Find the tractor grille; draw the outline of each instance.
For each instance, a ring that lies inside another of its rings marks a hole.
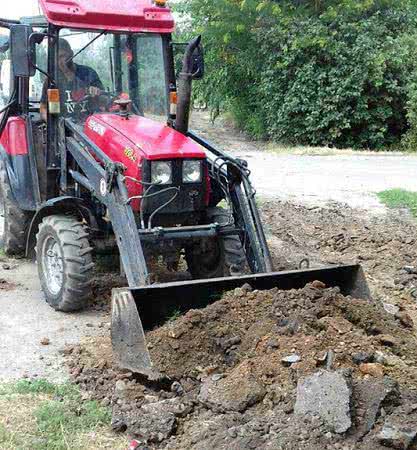
[[[150,214],[168,202],[168,205],[162,209],[158,215],[173,215],[203,211],[206,207],[207,190],[208,188],[206,179],[203,175],[203,182],[199,183],[187,184],[182,183],[182,159],[171,160],[173,173],[172,174],[172,183],[167,185],[155,185],[148,193],[153,194],[161,191],[160,195],[154,195],[144,199],[143,212],[146,216]],[[150,183],[151,179],[151,164],[149,160],[143,163],[143,181]],[[173,190],[161,193],[169,187],[175,187],[180,190],[176,192]],[[206,168],[206,162],[203,162],[203,174],[207,173]],[[176,199],[171,201],[176,193]]]

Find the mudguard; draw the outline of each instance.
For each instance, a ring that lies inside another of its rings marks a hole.
[[[33,186],[30,162],[29,155],[8,155],[2,145],[0,143],[0,160],[6,170],[7,175],[10,187],[14,198],[21,209],[27,211],[35,211],[37,207],[35,193]]]
[[[27,237],[26,248],[26,257],[29,257],[34,246],[36,233],[39,225],[45,216],[68,212],[73,212],[81,219],[85,220],[90,226],[97,227],[96,221],[90,210],[84,203],[83,199],[70,196],[61,196],[47,201],[37,210],[30,224]]]

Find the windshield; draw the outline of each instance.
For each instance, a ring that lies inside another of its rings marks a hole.
[[[159,121],[166,122],[167,118],[168,93],[165,74],[163,51],[163,41],[161,35],[137,34],[116,35],[109,33],[99,33],[83,32],[63,29],[60,34],[58,67],[59,71],[58,87],[60,91],[61,105],[61,113],[67,116],[71,116],[77,120],[83,120],[94,112],[116,112],[120,109],[113,101],[120,99],[129,99],[133,102],[129,108],[135,113],[152,118]]]

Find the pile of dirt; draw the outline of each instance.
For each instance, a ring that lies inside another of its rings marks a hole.
[[[340,204],[325,208],[296,205],[287,202],[269,201],[262,204],[262,216],[267,227],[277,269],[291,267],[296,268],[302,259],[308,258],[314,267],[321,264],[358,263],[362,265],[369,281],[375,299],[384,302],[409,304],[414,306],[417,298],[417,225],[408,212],[399,210],[372,215],[367,211],[356,210]]]
[[[148,333],[147,339],[153,361],[165,376],[164,381],[151,383],[131,373],[119,370],[112,363],[110,339],[106,337],[86,340],[80,346],[67,348],[68,363],[74,380],[92,397],[113,408],[113,428],[126,431],[149,448],[190,449],[306,449],[345,448],[376,449],[391,446],[398,448],[416,448],[417,418],[417,340],[414,334],[412,318],[402,308],[386,310],[380,303],[342,296],[337,288],[327,288],[320,282],[315,282],[300,290],[284,291],[252,291],[248,285],[225,294],[222,299],[202,310],[192,310],[182,317]]]

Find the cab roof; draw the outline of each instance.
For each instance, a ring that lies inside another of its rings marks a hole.
[[[60,27],[104,30],[130,32],[170,33],[173,32],[175,26],[172,14],[168,7],[159,7],[154,4],[152,0],[40,0],[40,4],[47,21]]]

